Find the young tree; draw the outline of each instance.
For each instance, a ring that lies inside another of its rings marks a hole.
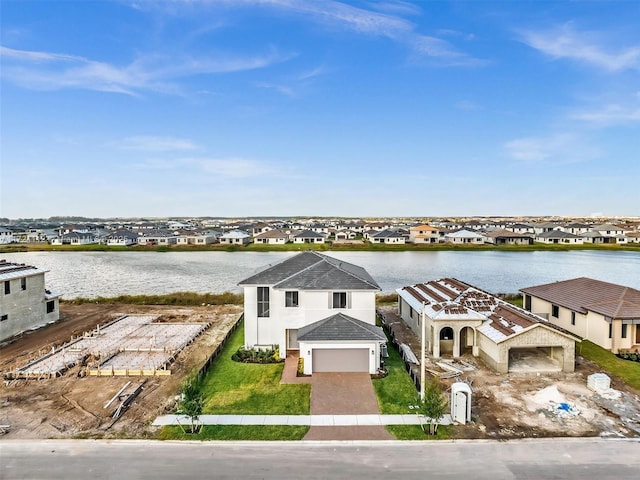
[[[447,401],[441,391],[440,385],[438,380],[434,377],[427,385],[425,391],[424,399],[418,402],[420,413],[429,419],[429,433],[434,436],[437,432],[437,428],[441,419],[446,412],[447,408]]]
[[[186,380],[182,387],[181,391],[182,397],[179,404],[179,412],[189,417],[191,422],[190,434],[197,433],[199,430],[196,423],[203,410],[204,404],[204,396],[201,390],[201,382],[197,376],[193,376]]]

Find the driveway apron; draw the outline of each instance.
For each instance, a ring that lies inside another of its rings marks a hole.
[[[368,373],[314,373],[311,379],[311,415],[347,414],[379,414],[380,412],[370,376]],[[312,426],[306,436],[304,440],[389,440],[395,438],[382,426]]]

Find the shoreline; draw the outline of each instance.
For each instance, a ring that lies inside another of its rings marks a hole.
[[[202,246],[112,246],[95,244],[83,245],[15,244],[0,246],[0,254],[27,252],[122,252],[200,252],[206,251],[229,252],[295,252],[309,250],[313,250],[321,252],[340,251],[396,252],[411,251],[427,252],[444,251],[501,251],[522,252],[545,251],[627,251],[640,253],[640,244],[625,244],[601,245],[597,244],[567,245],[538,243],[531,245],[454,245],[450,244],[420,245],[407,244],[401,245],[357,244],[331,244],[327,243],[314,245],[309,244],[265,245],[250,244],[246,246],[226,245],[217,244]]]

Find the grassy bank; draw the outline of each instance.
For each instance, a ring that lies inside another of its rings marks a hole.
[[[414,251],[510,251],[517,252],[550,251],[592,250],[603,251],[629,251],[640,252],[640,244],[614,245],[595,245],[591,244],[577,245],[556,245],[537,243],[530,245],[503,245],[499,246],[491,245],[453,245],[449,244],[419,245],[408,244],[400,245],[391,245],[364,243],[360,244],[304,244],[264,245],[250,244],[246,246],[225,245],[215,244],[200,246],[192,245],[150,246],[135,246],[81,245],[75,246],[67,245],[59,246],[40,243],[36,244],[18,244],[4,245],[0,247],[0,254],[33,251],[55,251],[66,252],[70,251],[105,252],[109,251],[168,252],[216,251],[227,252],[274,252],[315,250],[316,251],[364,251],[387,252]]]
[[[123,304],[146,305],[165,305],[188,306],[213,305],[226,305],[230,304],[239,305],[243,303],[243,295],[226,292],[219,294],[211,294],[213,293],[202,294],[190,292],[177,292],[175,293],[160,295],[122,295],[114,297],[106,297],[86,298],[80,297],[69,300],[61,300],[65,303],[80,304],[88,303],[101,304]]]
[[[640,391],[640,363],[621,359],[616,356],[609,351],[587,340],[584,340],[577,346],[578,354],[589,360],[597,364],[610,375],[617,377],[628,385],[635,389]]]

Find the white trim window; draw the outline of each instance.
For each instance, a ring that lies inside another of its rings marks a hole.
[[[347,292],[332,292],[332,308],[337,309],[343,309],[348,308],[348,296]]]
[[[260,318],[269,317],[269,287],[257,287],[257,316]]]
[[[299,305],[299,292],[297,291],[285,291],[285,307],[298,307]]]

